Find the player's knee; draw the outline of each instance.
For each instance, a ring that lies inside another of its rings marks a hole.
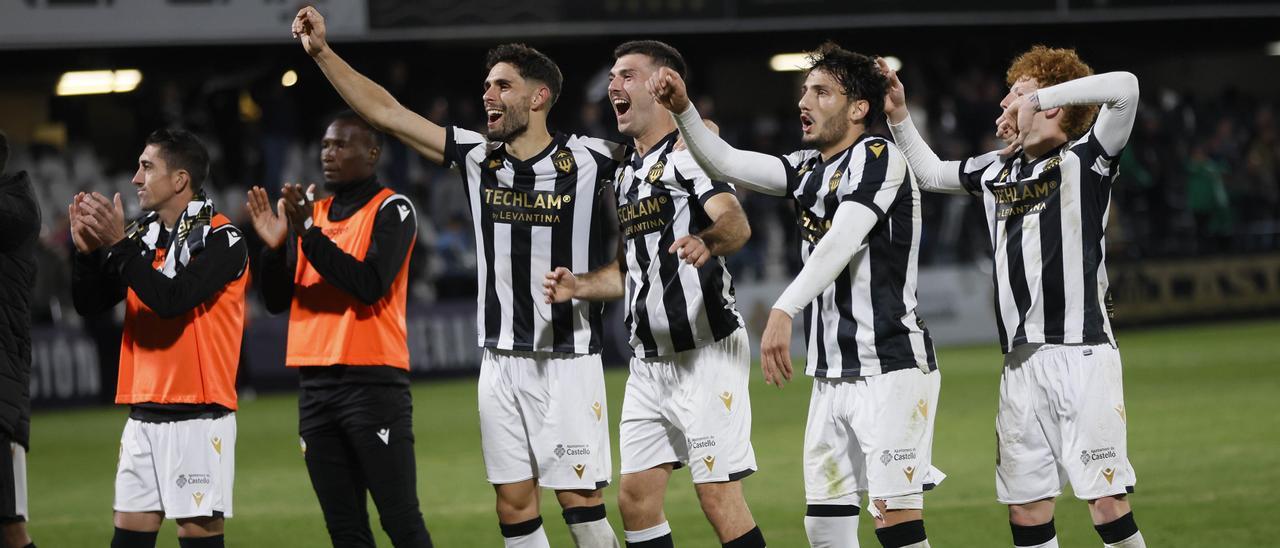
[[[909,521],[923,519],[923,510],[924,502],[922,493],[888,497],[874,500],[877,522],[883,526],[890,526]]]
[[[1107,496],[1089,501],[1090,510],[1095,523],[1107,523],[1115,520],[1130,512],[1130,506],[1125,495],[1118,495],[1114,496]]]
[[[196,517],[192,518],[177,519],[178,538],[198,538],[214,536],[223,534],[224,519],[220,517]]]
[[[1046,499],[1024,504],[1014,504],[1009,506],[1009,514],[1010,524],[1028,527],[1041,525],[1048,522],[1053,518],[1054,508],[1054,504],[1053,499]]]
[[[32,542],[28,535],[26,528],[26,523],[22,521],[8,523],[3,526],[3,535],[7,546],[15,546],[19,547],[26,546]]]

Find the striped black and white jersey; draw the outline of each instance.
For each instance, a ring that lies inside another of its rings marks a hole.
[[[894,144],[879,136],[864,135],[849,148],[824,161],[817,150],[802,150],[781,157],[787,171],[789,193],[796,202],[802,260],[806,260],[826,232],[839,205],[847,200],[863,204],[876,214],[878,221],[844,271],[804,311],[808,354],[806,373],[815,377],[830,378],[869,376],[910,368],[934,371],[937,367],[932,339],[916,312],[919,243],[921,235],[920,193],[903,156]]]
[[[714,195],[734,192],[731,184],[709,180],[687,151],[673,151],[679,132],[672,132],[644,155],[634,152],[621,170],[615,184],[619,220],[625,245],[626,290],[626,324],[634,354],[639,357],[663,356],[700,347],[724,338],[742,326],[743,322],[736,309],[733,285],[723,257],[714,256],[698,269],[668,251],[673,242],[684,236],[701,232],[714,224],[702,206]]]
[[[1095,135],[1096,126],[1078,140],[1070,142],[1032,162],[1025,162],[1021,154],[1002,160],[997,150],[959,163],[960,181],[966,191],[983,200],[993,250],[997,324],[1001,345],[1006,353],[1023,343],[1086,344],[1115,344],[1107,308],[1108,279],[1106,275],[1104,230],[1109,212],[1111,188],[1117,174],[1119,152],[1109,156]]]
[[[613,222],[612,212],[602,209],[604,193],[608,191],[628,148],[619,144],[594,138],[556,133],[549,147],[525,161],[508,155],[502,143],[488,141],[482,134],[461,128],[448,127],[444,162],[459,169],[466,187],[477,246],[477,315],[478,343],[484,347],[507,350],[574,353],[600,353],[602,304],[576,300],[567,303],[545,304],[542,284],[545,274],[560,266],[581,273],[600,267],[613,256],[606,249],[604,228]]]

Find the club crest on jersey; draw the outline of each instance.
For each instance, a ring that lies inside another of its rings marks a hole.
[[[493,170],[497,169],[503,165],[502,158],[494,157],[489,160],[487,167],[488,169]]]
[[[665,160],[659,160],[649,170],[646,177],[646,181],[650,184],[654,184],[659,180],[660,180],[665,170]]]
[[[830,180],[828,184],[829,188],[829,192],[835,192],[839,185],[841,181],[844,173],[840,170],[836,170],[832,175]]]
[[[553,164],[559,172],[567,174],[573,170],[575,166],[574,156],[568,150],[560,149],[553,157]]]
[[[875,158],[879,158],[883,152],[885,148],[885,144],[880,142],[876,142],[868,145],[868,149],[871,151]]]
[[[1061,156],[1055,156],[1047,161],[1042,171],[1048,171],[1058,167],[1061,164],[1062,160]]]

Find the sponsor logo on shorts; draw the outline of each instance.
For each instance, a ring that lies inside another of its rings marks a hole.
[[[919,399],[916,404],[916,410],[922,418],[927,419],[929,411],[928,406],[928,402],[923,399]]]
[[[1125,407],[1123,403],[1122,403],[1114,407],[1114,409],[1118,414],[1123,422],[1127,423],[1127,416]]]
[[[589,445],[581,444],[574,444],[566,445],[558,443],[553,451],[557,458],[561,458],[567,455],[570,456],[587,456],[591,455],[591,450]]]
[[[207,485],[211,483],[211,479],[209,474],[180,474],[177,478],[175,482],[178,488],[183,488],[188,485]]]
[[[204,497],[204,493],[200,492],[196,492],[192,495],[195,503],[198,508],[200,506]]]
[[[912,482],[914,474],[917,469],[913,466],[906,466],[903,470],[905,476],[908,482]]]
[[[891,462],[912,461],[916,459],[916,452],[915,448],[906,448],[906,449],[884,450],[879,458],[882,464],[886,466]]]
[[[712,471],[715,463],[715,458],[713,455],[709,455],[702,458],[709,472]]]
[[[720,398],[727,410],[731,410],[733,399],[733,395],[730,391],[725,391],[719,395]]]
[[[307,445],[304,438],[300,437],[299,438],[300,448],[301,452],[305,455],[307,450]]]
[[[221,455],[222,445],[222,440],[218,437],[212,437],[211,442],[212,446],[217,454]]]
[[[585,470],[585,464],[576,464],[572,467],[575,472],[578,478],[582,478],[583,474]]]
[[[704,436],[706,437],[692,438],[687,439],[690,449],[699,449],[703,448],[716,447],[717,444],[714,436]]]
[[[1104,478],[1108,483],[1108,484],[1112,484],[1113,482],[1115,471],[1113,468],[1107,468],[1102,471]]]
[[[597,421],[600,421],[602,417],[603,408],[599,401],[597,401],[592,404],[591,408],[595,415]]]
[[[1087,466],[1091,462],[1116,458],[1117,454],[1114,447],[1104,447],[1104,448],[1082,451],[1080,457],[1082,464]]]
[[[379,439],[383,441],[384,445],[389,445],[389,428],[382,428],[377,431],[376,434]]]

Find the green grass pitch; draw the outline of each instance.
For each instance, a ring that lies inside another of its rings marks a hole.
[[[1131,459],[1140,478],[1133,500],[1137,520],[1151,547],[1270,546],[1280,538],[1280,521],[1272,515],[1280,503],[1280,321],[1275,320],[1118,332],[1124,362]],[[926,497],[926,523],[933,547],[995,547],[1011,545],[1005,510],[994,502],[994,417],[1001,360],[995,346],[939,349],[943,380],[936,427],[934,464],[950,475],[945,483]],[[120,408],[38,413],[33,420],[34,449],[29,460],[31,532],[41,547],[106,546],[112,533],[110,509],[118,441],[127,411]],[[474,380],[461,379],[414,385],[418,487],[427,524],[439,547],[501,546],[490,487],[485,483],[480,451]],[[305,473],[296,432],[296,396],[282,393],[244,402],[240,411],[234,517],[227,525],[229,546],[328,546],[321,515]],[[763,383],[757,369],[753,380],[754,440],[760,471],[745,481],[747,501],[771,546],[805,546],[800,451],[810,383],[803,377],[780,391]],[[687,472],[678,470],[669,489],[666,510],[679,546],[719,546],[699,510]],[[1066,495],[1059,503],[1057,526],[1063,547],[1100,547],[1083,502]],[[544,491],[542,511],[552,546],[572,546],[552,495]],[[618,367],[607,371],[616,473],[617,423],[626,371]],[[610,519],[621,538],[616,483],[605,490]],[[862,546],[878,546],[865,513],[861,523]],[[172,523],[165,523],[158,546],[177,547]],[[375,519],[373,525],[382,546],[390,546]]]

